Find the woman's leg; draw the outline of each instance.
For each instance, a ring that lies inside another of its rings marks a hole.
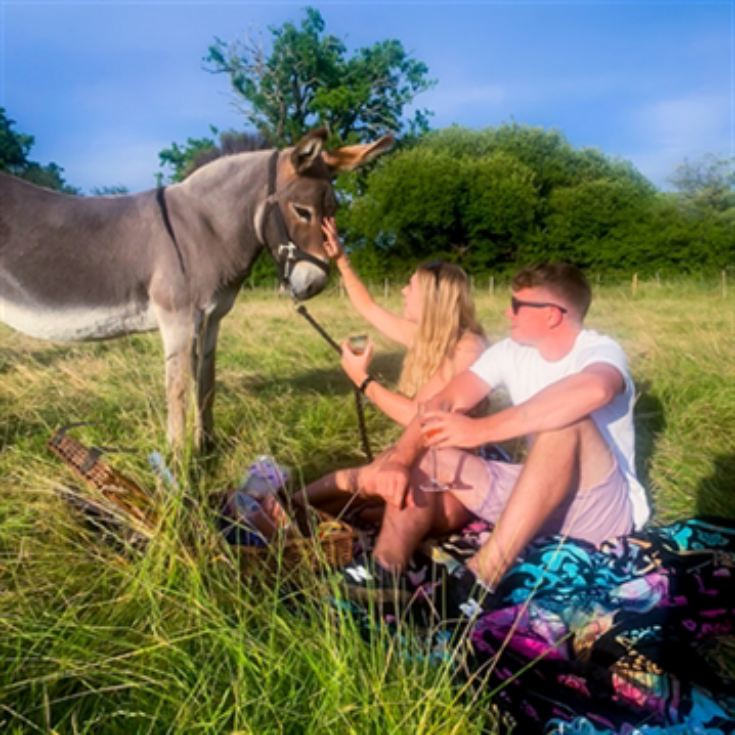
[[[383,452],[374,459],[372,463],[338,470],[329,473],[307,485],[304,489],[295,493],[292,500],[298,505],[305,506],[307,502],[311,505],[320,507],[324,504],[336,500],[344,501],[345,494],[365,498],[370,496],[364,493],[364,478],[369,474],[376,471],[377,467],[385,452]]]
[[[352,467],[331,472],[307,485],[304,489],[295,493],[292,500],[298,505],[308,505],[320,507],[337,499],[343,499],[346,493],[355,494],[358,490],[358,477],[361,467]]]

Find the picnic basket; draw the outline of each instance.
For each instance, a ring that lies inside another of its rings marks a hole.
[[[302,570],[317,571],[324,568],[333,568],[345,565],[352,559],[354,546],[359,536],[354,529],[340,521],[333,520],[320,522],[312,535],[279,539],[267,546],[235,546],[241,573],[248,575],[261,569],[272,571],[278,569],[286,573]]]
[[[68,466],[76,475],[89,483],[93,489],[90,498],[97,511],[107,512],[115,516],[123,516],[137,532],[143,532],[150,537],[154,523],[154,516],[152,499],[137,483],[117,470],[101,459],[102,450],[96,447],[88,447],[66,433],[69,427],[62,427],[55,432],[47,443],[48,448]]]
[[[240,544],[234,544],[232,548],[237,559],[242,573],[246,575],[262,570],[272,572],[278,569],[284,572],[307,569],[314,571],[324,567],[337,567],[348,563],[352,558],[355,544],[360,538],[359,532],[352,526],[321,511],[311,509],[308,514],[299,515],[287,529],[283,529],[266,545],[261,546]],[[214,495],[213,501],[221,510],[227,501],[227,497],[233,490]],[[282,498],[282,507],[287,505],[286,499]]]

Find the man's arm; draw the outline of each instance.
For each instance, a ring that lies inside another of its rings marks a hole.
[[[554,451],[554,444],[546,446],[545,452],[551,451],[557,462],[556,473],[552,476],[540,479],[541,483],[528,481],[522,473],[497,521],[494,531],[490,538],[469,562],[468,566],[480,580],[492,587],[498,583],[511,564],[534,537],[545,522],[567,498],[570,490],[563,478],[573,477],[576,452],[565,452],[565,447],[558,446]],[[547,396],[540,404],[540,408],[547,408],[553,413],[550,422],[552,430],[573,423],[610,401],[620,391],[624,389],[624,380],[617,369],[607,364],[598,363],[585,368],[580,374],[570,377],[578,379],[559,394],[572,402],[581,401],[574,412],[562,411],[557,407],[547,405],[548,393],[553,398],[557,395],[552,389],[568,382],[568,378],[546,389]],[[555,427],[551,424],[555,421],[564,422]],[[550,429],[540,428],[540,432]],[[531,406],[532,411],[538,407]]]
[[[623,376],[617,368],[607,363],[595,363],[586,367],[579,373],[562,379],[541,391],[523,403],[508,408],[486,417],[474,419],[462,415],[436,412],[428,414],[425,420],[425,425],[435,431],[428,443],[437,447],[461,447],[468,448],[558,429],[572,424],[607,404],[625,388]]]

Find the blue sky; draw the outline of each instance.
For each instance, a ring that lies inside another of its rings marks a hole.
[[[427,64],[437,87],[417,98],[417,105],[433,110],[432,127],[457,124],[478,129],[511,121],[561,130],[575,147],[590,146],[631,161],[658,186],[668,189],[667,179],[680,162],[708,153],[735,156],[735,0],[684,2],[668,1],[476,2],[314,2],[326,21],[327,31],[342,38],[350,51],[389,37],[400,39],[410,53]],[[210,123],[220,128],[244,127],[225,78],[204,72],[201,60],[215,36],[230,41],[261,33],[267,39],[267,26],[301,20],[306,2],[62,1],[0,0],[0,103],[16,123],[15,129],[36,136],[31,159],[61,164],[68,182],[87,191],[95,186],[126,185],[132,192],[153,187],[159,151],[174,142],[208,134]]]

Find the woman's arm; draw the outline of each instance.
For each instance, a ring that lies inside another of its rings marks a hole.
[[[412,399],[390,390],[373,378],[364,387],[364,395],[390,418],[403,426],[407,426],[413,419],[416,413],[418,403],[429,399],[442,390],[455,375],[472,365],[485,348],[485,343],[480,337],[474,335],[462,339],[451,362],[451,375],[441,369],[420,389],[416,397]],[[373,347],[371,342],[362,354],[357,355],[349,349],[349,343],[345,341],[342,345],[342,367],[356,386],[361,387],[368,376],[368,366],[372,357]]]
[[[332,258],[342,278],[345,289],[352,304],[359,314],[385,336],[390,339],[406,346],[410,346],[415,336],[417,329],[417,324],[385,309],[376,303],[367,288],[357,274],[352,268],[348,258],[340,242],[334,219],[330,218],[325,218],[322,225],[322,230],[325,236],[324,249],[328,256]]]
[[[415,415],[416,409],[415,401],[389,389],[379,383],[376,379],[369,376],[368,369],[373,353],[373,343],[369,341],[364,351],[359,354],[352,352],[348,340],[341,344],[342,356],[341,363],[342,367],[355,386],[363,388],[363,394],[383,412],[390,418],[403,426],[408,425]]]

